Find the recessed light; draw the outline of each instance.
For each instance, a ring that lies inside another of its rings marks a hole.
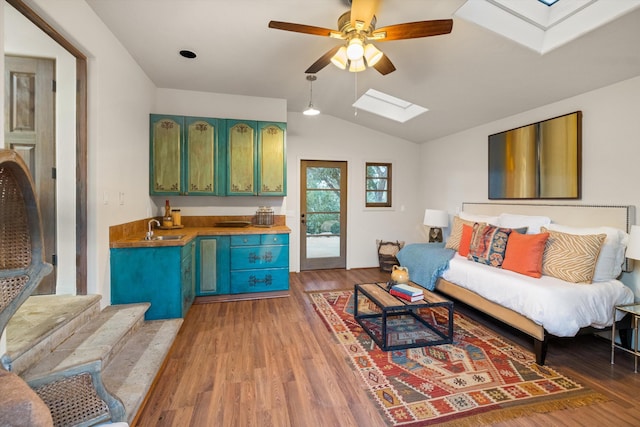
[[[190,59],[192,59],[196,58],[197,54],[192,51],[188,50],[180,50],[179,54],[183,57]]]

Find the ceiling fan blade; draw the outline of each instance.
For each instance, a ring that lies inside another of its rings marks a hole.
[[[356,21],[364,22],[362,28],[366,30],[369,26],[378,8],[379,4],[379,0],[352,0],[350,18],[352,27],[357,28]]]
[[[271,28],[307,34],[323,36],[330,36],[331,33],[336,31],[330,29],[319,27],[300,24],[277,21],[270,21],[267,27]]]
[[[316,73],[325,67],[331,62],[331,58],[336,54],[340,47],[340,44],[327,52],[309,67],[305,72],[307,74],[314,74]]]
[[[395,66],[393,64],[386,55],[387,54],[383,54],[382,58],[373,66],[377,71],[383,75],[386,75],[396,70]]]
[[[384,41],[417,38],[447,34],[452,32],[453,20],[447,19],[443,20],[420,21],[416,22],[393,25],[377,29],[372,33],[372,37],[378,41]],[[386,33],[387,35],[379,38],[375,36],[382,33]]]

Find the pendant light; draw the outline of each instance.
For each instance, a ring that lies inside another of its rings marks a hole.
[[[318,78],[314,75],[307,75],[306,78],[310,83],[310,96],[308,108],[303,111],[303,114],[309,116],[313,116],[317,115],[321,112],[313,106],[312,99],[312,87],[313,81],[314,81]]]

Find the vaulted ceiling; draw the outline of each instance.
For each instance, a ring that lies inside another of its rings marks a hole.
[[[626,13],[610,17],[598,27],[542,53],[498,32],[499,28],[512,25],[501,21],[479,25],[455,13],[468,2],[464,0],[382,0],[376,14],[377,28],[407,22],[438,19],[453,19],[453,31],[447,35],[406,40],[388,41],[377,45],[393,62],[397,70],[384,76],[372,69],[357,73],[340,70],[331,64],[317,73],[313,88],[313,103],[321,112],[417,143],[424,142],[640,75],[640,2],[636,0],[617,0],[632,5]],[[158,87],[286,99],[289,111],[301,112],[309,104],[309,84],[304,71],[323,54],[341,42],[335,39],[267,28],[270,19],[336,29],[338,16],[350,9],[347,0],[86,0],[136,60]],[[353,102],[369,88],[427,107],[429,111],[403,124],[363,111],[354,112]],[[504,12],[510,1],[538,3],[538,0],[468,0]],[[553,8],[572,3],[579,5],[582,15],[601,0],[560,0]],[[177,52],[187,48],[198,54],[195,59],[182,58]],[[580,32],[580,28],[566,27],[562,30]],[[471,15],[485,14],[471,9]]]

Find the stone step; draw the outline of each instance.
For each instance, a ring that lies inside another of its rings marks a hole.
[[[166,357],[182,324],[183,319],[161,320],[147,321],[131,336],[126,344],[105,368],[102,377],[106,388],[122,400],[125,407],[128,423],[132,422],[163,365]]]
[[[2,363],[15,373],[20,375],[46,355],[50,353],[77,330],[99,316],[101,295],[72,296],[68,295],[40,295],[29,297],[10,320],[6,329],[7,343],[6,353],[3,357]]]
[[[146,303],[139,304],[113,305],[107,307],[94,319],[86,324],[58,346],[48,355],[42,358],[38,363],[22,373],[22,377],[27,380],[36,377],[44,376],[51,372],[64,369],[97,360],[101,360],[104,367],[108,365],[111,359],[124,345],[128,337],[144,323],[144,315],[150,305]]]

